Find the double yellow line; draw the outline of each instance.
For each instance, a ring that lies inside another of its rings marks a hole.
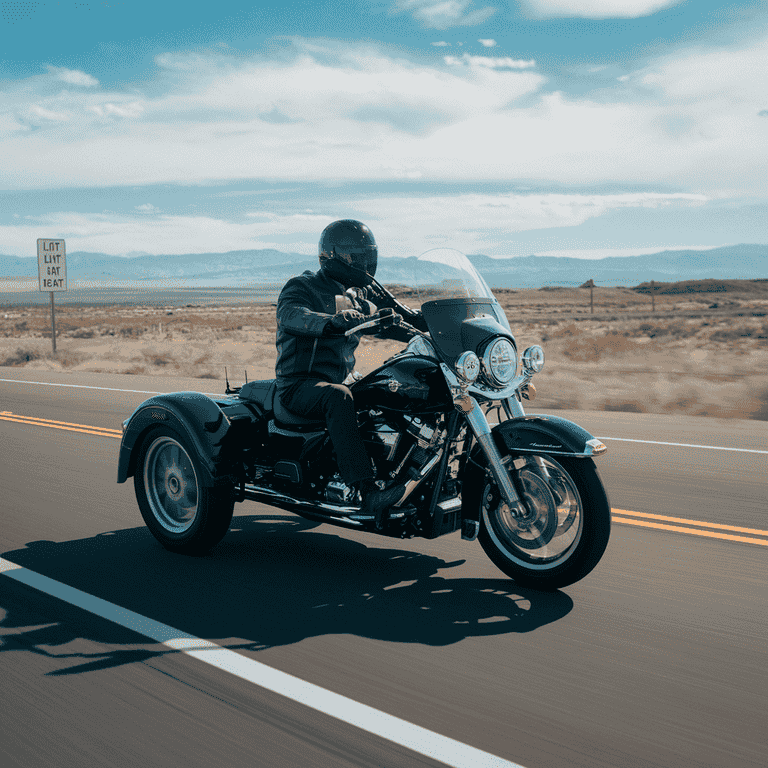
[[[84,425],[33,417],[18,415],[8,411],[2,411],[0,414],[0,420],[32,425],[52,428],[119,439],[122,435],[122,430],[118,429],[103,428],[90,425]]]
[[[731,541],[768,546],[768,530],[763,530],[654,514],[612,508],[612,521],[616,523]],[[13,414],[9,411],[1,411],[0,420],[37,426],[46,427],[118,439],[123,435],[121,430],[65,422]]]
[[[612,522],[676,532],[692,535],[747,543],[768,546],[768,531],[764,530],[667,516],[616,509],[612,509]],[[751,534],[750,536],[736,535],[737,534]],[[724,533],[729,530],[734,533]]]

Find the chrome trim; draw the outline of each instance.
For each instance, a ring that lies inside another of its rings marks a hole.
[[[502,462],[501,457],[495,444],[488,421],[476,400],[472,399],[474,405],[471,411],[464,414],[468,424],[487,459],[489,467],[499,490],[512,516],[517,518],[522,515],[520,499],[509,476],[506,466]]]
[[[487,345],[482,356],[482,367],[485,380],[490,384],[497,386],[509,386],[499,379],[493,371],[491,361],[494,348],[505,343],[511,348],[511,358],[514,362],[513,370],[517,371],[519,367],[519,359],[517,351],[514,344],[509,338],[503,336],[491,340]]]
[[[404,495],[402,497],[393,507],[400,507],[416,488],[421,483],[438,461],[442,455],[444,449],[441,446],[436,453],[422,468],[419,472],[418,476],[414,479],[409,480],[405,485]]]
[[[480,363],[479,359],[473,351],[468,351],[461,354],[456,361],[455,368],[457,372],[466,382],[471,383],[477,380],[480,370]]]
[[[514,396],[501,401],[508,419],[526,416],[521,403]]]
[[[476,383],[469,386],[468,391],[472,394],[476,394],[489,399],[498,400],[503,400],[515,397],[516,390],[524,383],[530,379],[530,375],[518,375],[507,386],[501,389],[496,389],[489,387],[480,386]]]
[[[531,374],[540,372],[543,369],[545,361],[544,349],[539,345],[532,345],[523,352],[522,359],[523,369]],[[534,363],[533,360],[534,355],[538,356],[539,352],[541,355],[540,363]]]
[[[479,531],[479,521],[473,520],[462,520],[461,529],[461,536],[462,540],[472,541],[477,538]]]
[[[438,502],[437,506],[444,512],[452,511],[462,506],[462,500],[459,496],[439,502]]]
[[[607,452],[607,448],[598,438],[593,438],[585,442],[585,451],[584,456],[600,456]]]

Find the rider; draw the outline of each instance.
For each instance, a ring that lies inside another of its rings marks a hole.
[[[400,303],[372,282],[377,266],[377,247],[372,232],[365,224],[354,220],[340,220],[328,225],[322,233],[319,244],[320,268],[315,274],[308,270],[287,282],[280,294],[277,306],[276,367],[277,393],[283,406],[292,412],[307,418],[324,419],[336,453],[339,470],[346,484],[360,492],[362,499],[361,514],[373,515],[378,529],[385,511],[403,498],[404,485],[379,490],[374,481],[374,472],[359,431],[352,391],[342,383],[355,368],[354,352],[360,342],[360,334],[344,335],[346,331],[364,322],[381,307],[392,307],[420,330],[427,330],[421,314]],[[373,329],[367,332],[387,338],[407,338],[405,330],[395,325],[385,331]]]

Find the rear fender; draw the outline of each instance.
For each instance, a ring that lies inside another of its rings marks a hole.
[[[176,430],[197,454],[202,470],[201,484],[210,487],[239,480],[242,463],[237,453],[243,442],[241,438],[249,427],[255,427],[260,419],[256,412],[237,400],[221,405],[202,393],[194,392],[178,392],[154,396],[140,405],[128,420],[120,446],[117,483],[122,483],[135,474],[138,452],[146,433],[154,427],[164,425]]]

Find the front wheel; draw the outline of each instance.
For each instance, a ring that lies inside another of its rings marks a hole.
[[[503,461],[524,505],[524,516],[515,518],[501,497],[492,476],[486,474],[476,486],[475,494],[482,487],[482,496],[475,501],[480,503],[480,524],[479,540],[485,552],[498,568],[521,585],[541,590],[552,590],[572,584],[590,573],[602,557],[610,537],[610,504],[592,459],[563,457],[556,461],[551,456],[527,456],[514,459],[508,455]]]
[[[197,455],[180,434],[168,427],[157,427],[147,434],[140,447],[134,481],[135,493],[142,517],[152,534],[167,550],[188,555],[204,555],[224,537],[230,525],[234,507],[233,485],[229,484],[221,487],[206,487],[200,484],[202,473]]]

